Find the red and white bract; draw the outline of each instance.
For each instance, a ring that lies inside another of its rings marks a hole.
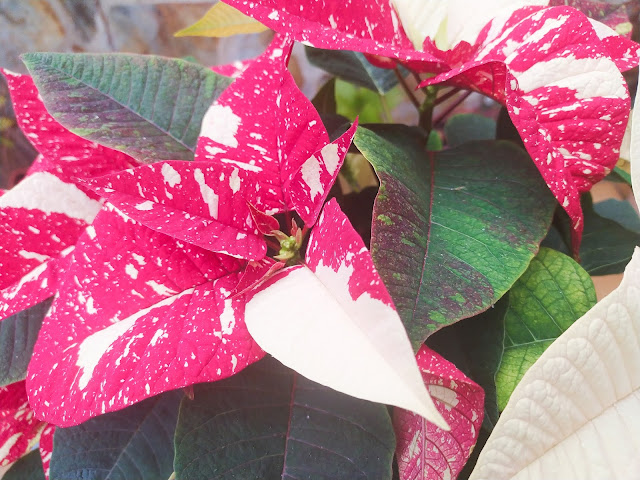
[[[397,442],[396,455],[401,480],[442,479],[453,479],[457,478],[468,459],[477,440],[484,414],[484,393],[482,388],[469,379],[452,364],[424,345],[418,353],[416,358],[426,384],[438,410],[443,416],[450,427],[450,431],[444,431],[414,413],[401,409],[395,409],[393,419]]]
[[[423,52],[416,52],[400,26],[390,1],[309,2],[304,0],[270,0],[259,4],[245,0],[224,0],[229,4],[279,32],[286,32],[295,39],[325,48],[358,50],[369,54],[388,55],[414,70],[439,74],[421,85],[442,83],[479,91],[507,105],[511,117],[546,182],[573,222],[573,248],[578,251],[583,227],[579,196],[607,174],[617,160],[629,110],[629,95],[620,72],[638,65],[638,45],[619,35],[605,25],[589,19],[577,10],[563,6],[551,7],[532,6],[515,10],[506,8],[507,15],[494,18],[481,30],[475,41],[461,41],[447,51],[438,50],[433,38],[425,38]],[[454,17],[443,22],[450,31],[464,29],[465,25],[454,25]],[[376,20],[372,21],[365,13],[376,7]],[[415,53],[431,56],[430,60],[418,61]],[[381,44],[401,46],[380,51]],[[384,61],[375,63],[385,67]]]
[[[269,200],[269,194],[258,188],[260,178],[257,174],[232,165],[197,162],[172,161],[143,166],[87,182],[98,193],[129,217],[154,230],[205,249],[251,260],[259,260],[266,255],[266,244],[253,222],[247,202],[263,209],[273,208],[277,203]]]
[[[100,208],[100,204],[88,196],[73,184],[64,182],[54,175],[47,172],[38,172],[29,175],[19,184],[0,198],[0,234],[3,241],[0,247],[0,320],[32,306],[55,293],[55,275],[63,253],[69,246],[73,245],[84,229]]]
[[[0,234],[3,240],[0,250],[0,270],[2,274],[0,284],[0,318],[4,318],[32,306],[55,293],[55,277],[61,252],[74,244],[84,229],[93,219],[101,207],[94,193],[78,184],[76,177],[84,178],[94,175],[101,175],[132,166],[133,162],[128,156],[78,137],[59,124],[46,110],[31,78],[3,70],[8,84],[19,126],[40,153],[25,179],[0,198]]]
[[[276,36],[269,48],[220,96],[207,112],[203,120],[194,163],[207,162],[232,166],[251,174],[256,183],[255,188],[261,195],[261,203],[250,202],[258,209],[269,215],[287,210],[297,210],[309,226],[313,224],[336,177],[355,131],[355,125],[333,143],[329,144],[329,137],[315,108],[299,89],[286,67],[293,43],[286,37]],[[243,188],[239,194],[248,197],[248,189]]]
[[[325,0],[321,1],[285,0],[263,0],[259,2],[247,0],[223,0],[228,4],[259,21],[277,32],[289,35],[297,41],[319,48],[361,51],[386,57],[400,58],[422,64],[428,63],[433,68],[437,68],[439,60],[426,52],[416,51],[406,35],[390,0]]]
[[[39,448],[41,458],[45,475],[46,480],[49,480],[50,466],[51,459],[53,451],[53,439],[55,431],[55,426],[51,425],[47,425],[42,432],[40,439]]]
[[[234,82],[208,111],[205,116],[194,163],[164,162],[138,168],[92,180],[88,185],[131,218],[154,230],[209,250],[249,260],[261,260],[266,254],[266,244],[260,233],[255,217],[256,211],[272,214],[295,209],[308,227],[315,222],[331,186],[335,181],[356,129],[356,123],[344,134],[331,143],[318,114],[307,98],[300,92],[286,66],[292,43],[277,36],[265,54],[253,61],[249,69]]]
[[[583,227],[579,195],[605,176],[616,163],[628,118],[630,102],[625,81],[602,44],[588,17],[566,6],[542,9],[532,8],[518,10],[507,18],[495,19],[481,32],[473,56],[460,67],[425,81],[424,85],[444,82],[453,85],[477,90],[506,104],[511,118],[523,139],[525,145],[550,189],[571,218],[574,230],[573,247],[577,251]]]
[[[446,424],[435,408],[420,376],[408,337],[386,289],[375,269],[369,252],[335,201],[331,200],[325,207],[309,238],[305,264],[284,269],[256,288],[246,306],[246,323],[251,335],[262,348],[283,363],[309,379],[355,397],[403,407],[417,412],[446,429]]]
[[[75,135],[55,120],[46,109],[31,77],[0,69],[5,75],[18,124],[25,135],[43,157],[30,169],[30,173],[45,171],[54,175],[64,182],[73,184],[76,177],[85,178],[102,175],[138,165],[130,156]]]
[[[244,262],[182,243],[138,224],[108,204],[79,240],[61,280],[57,296],[39,334],[27,376],[30,403],[39,417],[60,426],[74,425],[96,415],[120,409],[154,395],[196,383],[229,377],[264,355],[247,332],[243,319],[244,297],[228,297],[237,284]]]
[[[37,443],[46,424],[34,416],[34,412],[30,408],[25,388],[25,382],[21,381],[4,387],[0,387],[0,467],[6,466],[16,461],[21,457],[29,452],[32,447]]]

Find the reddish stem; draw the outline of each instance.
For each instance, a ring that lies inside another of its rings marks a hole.
[[[434,103],[432,104],[435,106],[444,102],[455,95],[459,92],[461,91],[461,89],[457,87],[456,87],[451,90],[445,94],[435,99]]]
[[[457,100],[433,121],[433,126],[436,127],[454,110],[467,99],[472,92],[468,91]]]
[[[406,94],[409,99],[418,110],[420,109],[420,102],[419,102],[411,88],[409,87],[404,78],[398,69],[399,68],[395,68],[394,71],[399,82]]]

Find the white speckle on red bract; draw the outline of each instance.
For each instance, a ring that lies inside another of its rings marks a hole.
[[[6,466],[16,461],[21,457],[29,452],[38,441],[46,423],[34,416],[34,412],[30,408],[25,389],[25,382],[21,381],[4,387],[0,387],[0,467]]]
[[[583,228],[579,195],[605,176],[616,163],[629,112],[629,95],[620,72],[638,65],[639,55],[638,45],[570,7],[527,6],[514,10],[512,6],[546,3],[537,1],[495,2],[477,17],[487,20],[496,15],[484,27],[468,22],[470,14],[462,2],[452,2],[446,19],[440,15],[437,24],[423,27],[439,34],[442,27],[451,50],[439,50],[435,38],[426,38],[421,51],[415,49],[397,20],[391,0],[363,0],[307,2],[303,0],[266,0],[257,5],[246,0],[223,0],[229,4],[277,31],[286,33],[296,40],[324,48],[363,51],[380,67],[393,67],[393,63],[381,61],[380,56],[391,57],[417,72],[437,73],[420,86],[443,83],[480,92],[504,103],[529,152],[552,192],[571,218],[573,225],[573,248],[577,253]],[[372,9],[376,10],[375,21],[368,17]],[[425,5],[424,19],[429,20],[426,9],[432,2]]]
[[[401,480],[434,479],[456,479],[466,463],[477,440],[484,414],[484,393],[481,387],[469,379],[452,364],[424,345],[416,356],[425,383],[428,387],[436,406],[449,425],[451,430],[447,432],[427,422],[421,417],[404,409],[394,409],[393,419],[397,442],[396,455]]]
[[[65,261],[60,257],[67,247],[72,246],[100,209],[96,194],[81,185],[77,179],[100,175],[133,166],[135,162],[128,156],[77,136],[58,123],[47,111],[30,76],[0,71],[5,74],[18,124],[26,136],[40,153],[23,181],[0,198],[0,235],[3,240],[0,250],[0,318],[4,318],[34,305],[55,293],[57,273]]]
[[[154,231],[128,218],[108,204],[94,221],[92,235],[84,234],[79,240],[60,281],[57,296],[41,330],[27,376],[30,403],[40,417],[61,426],[74,425],[96,415],[122,408],[168,390],[227,377],[262,357],[263,353],[248,334],[243,319],[244,297],[227,298],[236,285],[245,263],[227,256],[210,252]]]
[[[573,225],[573,248],[578,251],[583,226],[579,195],[605,176],[616,164],[629,113],[630,101],[625,82],[609,50],[601,42],[589,19],[585,15],[566,7],[522,9],[505,18],[495,18],[480,34],[473,54],[459,67],[425,82],[429,84],[444,82],[457,86],[475,89],[506,104],[512,121],[518,130],[528,151],[550,189],[571,218]]]
[[[356,129],[356,124],[331,144],[318,114],[309,100],[300,92],[286,66],[292,44],[288,39],[276,37],[268,50],[252,64],[214,103],[205,116],[194,163],[168,162],[135,168],[130,171],[102,177],[86,184],[131,218],[155,230],[206,249],[250,260],[260,260],[266,255],[266,245],[251,219],[250,203],[258,211],[272,214],[295,209],[308,226],[314,223],[341,166]]]
[[[403,407],[417,412],[446,429],[446,424],[435,408],[421,379],[407,335],[390,297],[375,268],[369,252],[335,201],[331,200],[327,204],[310,236],[305,258],[306,264],[287,268],[275,273],[272,278],[259,285],[250,294],[246,309],[246,322],[250,332],[260,346],[280,361],[311,380],[356,397]],[[281,305],[288,305],[289,315],[281,312]]]

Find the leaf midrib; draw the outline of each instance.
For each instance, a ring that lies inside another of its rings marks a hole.
[[[430,244],[430,238],[432,230],[432,222],[434,198],[435,172],[435,167],[434,154],[428,151],[429,157],[430,189],[429,193],[430,197],[428,206],[429,210],[427,221],[427,234],[425,250],[419,281],[411,316],[411,322],[413,325],[416,321],[416,314],[420,297],[422,286],[424,283],[424,279]]]

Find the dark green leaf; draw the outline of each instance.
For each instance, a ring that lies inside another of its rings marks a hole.
[[[5,386],[25,379],[27,368],[32,356],[34,346],[44,318],[52,303],[52,297],[28,309],[11,316],[0,322],[0,386]]]
[[[545,239],[541,242],[541,246],[551,248],[567,255],[571,255],[570,250],[562,234],[559,229],[552,225]]]
[[[331,141],[334,141],[347,131],[351,127],[352,123],[349,119],[341,115],[335,114],[320,114],[320,116],[324,126],[328,133]]]
[[[581,202],[585,219],[582,244],[580,250],[581,265],[590,275],[605,275],[623,272],[633,253],[635,247],[640,244],[640,234],[626,229],[616,222],[598,215],[594,209],[591,197],[588,193],[582,196]]]
[[[54,435],[54,450],[51,462],[51,479],[80,480],[156,480],[169,478],[173,471],[173,441],[179,405],[182,394],[178,390],[151,398],[120,411],[99,416],[77,426],[68,428],[57,428]]]
[[[463,469],[458,476],[456,480],[465,480],[469,479],[474,469],[477,462],[478,458],[488,439],[490,434],[484,427],[487,422],[483,422],[483,428],[480,430],[476,444],[468,460]]]
[[[232,81],[204,67],[179,59],[128,54],[98,54],[31,53],[23,55],[23,60],[31,73],[48,110],[61,124],[80,136],[124,152],[143,162],[149,163],[164,160],[192,160],[203,117],[209,106]]]
[[[335,78],[332,78],[320,89],[313,99],[312,103],[318,112],[322,114],[336,114],[337,110],[335,94]]]
[[[40,451],[37,449],[24,456],[12,465],[10,469],[2,476],[3,480],[45,480],[42,460],[40,455]]]
[[[459,369],[482,387],[485,392],[485,415],[483,423],[483,429],[490,433],[499,417],[496,392],[495,376],[501,362],[503,351],[504,329],[504,318],[508,305],[508,295],[506,295],[493,306],[481,314],[461,321],[442,329],[427,339],[428,345],[456,365]]]
[[[206,479],[249,480],[303,479],[308,480],[354,480],[359,479],[382,480],[391,478],[395,438],[389,415],[385,406],[353,398],[309,381],[270,357],[223,381],[194,386],[194,400],[183,399],[176,434],[176,480]]]
[[[496,138],[496,123],[493,119],[474,114],[459,114],[451,117],[444,126],[444,131],[447,144],[451,147],[455,147],[467,142],[477,140],[490,140]]]
[[[334,50],[326,50],[306,47],[306,53],[309,60],[312,64],[344,80],[359,86],[367,88],[381,94],[384,94],[393,88],[398,82],[395,72],[389,69],[384,69],[373,66],[366,58],[364,54],[358,52]]]
[[[440,328],[483,311],[496,302],[526,269],[548,230],[555,205],[555,201],[528,155],[510,142],[469,142],[460,147],[435,153],[425,151],[422,138],[409,130],[375,134],[361,127],[356,134],[355,143],[375,168],[381,184],[374,208],[371,249],[374,261],[393,299],[414,346],[418,347],[425,338]]]
[[[524,148],[524,144],[517,129],[512,122],[507,109],[503,105],[499,112],[496,127],[496,139],[501,140],[508,140]]]
[[[628,230],[638,233],[640,233],[640,218],[635,210],[629,202],[618,200],[612,198],[601,202],[595,203],[593,206],[596,213],[601,216],[614,221],[621,225]]]
[[[597,303],[593,283],[588,273],[569,257],[552,249],[542,248],[527,270],[517,281],[509,293],[509,305],[505,317],[505,332],[504,351],[501,364],[496,377],[496,383],[499,409],[503,410],[514,389],[524,374],[553,341]]]

